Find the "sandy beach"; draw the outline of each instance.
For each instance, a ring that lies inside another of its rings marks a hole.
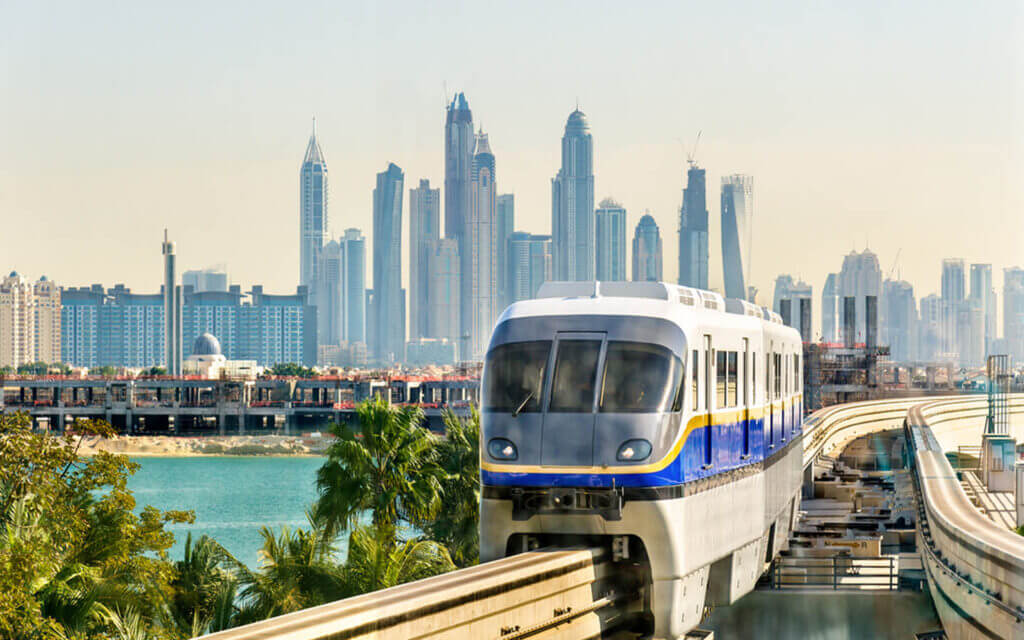
[[[120,436],[112,438],[83,437],[79,451],[83,455],[90,455],[102,451],[138,457],[149,456],[162,457],[215,456],[235,455],[244,456],[320,456],[330,441],[330,437],[305,436],[253,435],[249,436],[213,436],[191,437],[155,436]]]

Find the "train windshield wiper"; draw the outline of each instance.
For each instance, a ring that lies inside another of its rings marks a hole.
[[[528,402],[532,399],[534,394],[531,390],[515,410],[512,414],[512,417],[517,417],[522,410],[524,409]]]

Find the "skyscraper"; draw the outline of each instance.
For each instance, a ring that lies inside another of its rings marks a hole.
[[[992,282],[992,264],[971,264],[970,269],[970,292],[969,299],[972,304],[980,308],[983,316],[983,325],[982,329],[984,346],[983,350],[985,355],[991,354],[992,343],[997,339],[997,314],[996,310],[997,304],[997,295]]]
[[[632,257],[632,280],[637,281],[663,281],[663,255],[662,241],[657,223],[651,215],[645,213],[636,226],[633,240]]]
[[[489,144],[488,136],[481,131],[478,137],[473,163],[472,180],[472,199],[468,224],[468,241],[461,246],[471,254],[462,260],[463,266],[468,266],[470,273],[462,277],[463,285],[461,293],[463,343],[459,347],[459,357],[464,360],[482,360],[495,318],[495,298],[498,294],[497,277],[497,254],[495,245],[496,187],[495,159]]]
[[[813,289],[811,285],[801,280],[795,280],[790,274],[781,274],[776,279],[774,288],[772,309],[782,316],[783,301],[788,301],[789,313],[788,319],[784,315],[784,320],[790,326],[798,330],[802,335],[813,336],[810,326],[804,327],[800,311],[801,299],[811,300],[813,296]]]
[[[345,230],[344,236],[339,241],[343,249],[346,262],[345,312],[346,318],[344,339],[350,343],[366,343],[366,316],[365,301],[366,279],[366,242],[360,230],[356,228],[350,228]]]
[[[469,298],[469,280],[472,270],[472,253],[468,244],[468,232],[467,225],[472,205],[472,178],[474,153],[476,141],[471,112],[464,94],[460,92],[454,96],[447,110],[445,129],[445,236],[456,241],[458,246],[460,287],[459,299],[462,306]],[[464,313],[464,309],[460,307],[459,316],[458,345],[461,350],[465,347],[460,337],[468,335],[470,319]],[[466,357],[460,352],[459,358]]]
[[[941,289],[942,309],[942,352],[947,353],[961,353],[960,339],[962,319],[966,317],[962,313],[966,295],[966,276],[964,263],[962,259],[949,258],[942,261]]]
[[[514,194],[502,194],[497,196],[496,232],[495,237],[498,288],[499,292],[496,301],[496,313],[500,314],[510,302],[510,298],[507,288],[508,279],[507,274],[507,251],[508,239],[514,231]]]
[[[321,345],[339,346],[345,339],[345,310],[346,263],[343,245],[337,241],[331,240],[322,249],[319,261],[319,271],[315,281],[314,300],[317,311],[318,340]],[[216,335],[221,334],[210,332]]]
[[[920,299],[920,319],[918,327],[918,358],[927,361],[934,361],[944,352],[943,343],[943,302],[941,297],[935,294]]]
[[[721,235],[725,297],[746,299],[748,294],[749,275],[752,238],[751,234],[753,210],[751,177],[737,174],[722,178],[721,199]]]
[[[459,335],[459,318],[461,306],[459,302],[460,284],[458,244],[454,239],[446,238],[434,241],[429,247],[428,260],[429,287],[431,294],[427,301],[428,309],[428,321],[425,338],[445,339],[456,346]]]
[[[409,282],[410,294],[409,334],[412,341],[428,336],[428,325],[430,286],[428,267],[431,245],[440,238],[440,189],[430,189],[429,180],[420,180],[419,187],[409,190],[410,201],[409,214],[410,224],[409,228],[410,274]]]
[[[595,276],[595,234],[594,209],[593,142],[588,123],[583,113],[577,109],[570,114],[566,124],[561,147],[561,167],[552,183],[552,249],[555,280],[593,280]]]
[[[373,357],[379,363],[397,362],[403,360],[405,340],[404,298],[401,283],[401,240],[404,173],[396,164],[390,163],[385,171],[377,174],[373,198],[373,305],[371,322],[374,330],[374,342],[369,349]]]
[[[708,289],[708,213],[706,203],[706,179],[705,170],[691,162],[687,174],[687,184],[683,192],[683,202],[680,209],[679,264],[679,284],[702,289]]]
[[[838,273],[829,273],[822,290],[822,306],[821,315],[822,333],[821,338],[824,343],[836,343],[839,338],[839,298]]]
[[[1003,333],[1009,352],[1016,361],[1024,360],[1024,269],[1018,267],[1004,268],[1003,295]]]
[[[219,266],[198,270],[187,270],[182,275],[182,286],[187,287],[191,286],[194,292],[218,291],[221,292],[229,291],[228,274],[223,266]]]
[[[913,286],[905,281],[885,280],[883,284],[883,296],[881,300],[883,320],[881,324],[882,333],[880,342],[890,347],[890,359],[897,362],[915,360],[918,352],[918,311]]]
[[[507,274],[509,279],[508,287],[511,297],[509,304],[535,297],[543,283],[552,279],[552,244],[550,236],[529,234],[525,232],[514,232],[510,237],[509,241]]]
[[[300,173],[300,285],[312,286],[319,270],[318,263],[321,250],[328,238],[328,206],[327,187],[328,183],[327,166],[319,143],[316,136],[315,119],[313,120],[313,130],[308,143]]]
[[[853,297],[856,301],[856,305],[854,318],[856,322],[854,338],[854,342],[866,342],[866,296],[874,296],[877,300],[881,295],[881,272],[877,255],[866,248],[861,254],[854,251],[844,257],[842,268],[838,276],[838,295],[840,300],[846,297]]]
[[[623,281],[627,279],[626,272],[626,210],[621,204],[610,198],[603,199],[595,212],[596,234],[595,268],[597,280],[606,281]]]

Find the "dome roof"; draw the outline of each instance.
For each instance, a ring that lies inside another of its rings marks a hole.
[[[193,344],[192,355],[198,356],[222,355],[221,347],[217,338],[209,333],[204,333],[197,337]]]
[[[566,125],[566,130],[574,130],[585,131],[589,130],[589,125],[584,113],[578,109],[574,110],[568,118]]]

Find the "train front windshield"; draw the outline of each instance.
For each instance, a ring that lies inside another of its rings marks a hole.
[[[540,412],[545,399],[546,385],[552,385],[547,411],[559,413],[591,413],[595,404],[595,392],[598,411],[604,413],[655,413],[671,410],[678,410],[683,363],[672,351],[664,346],[638,342],[608,341],[604,361],[600,362],[601,340],[559,340],[550,382],[546,375],[553,345],[551,341],[516,342],[496,346],[487,356],[485,370],[484,411],[504,413]]]

